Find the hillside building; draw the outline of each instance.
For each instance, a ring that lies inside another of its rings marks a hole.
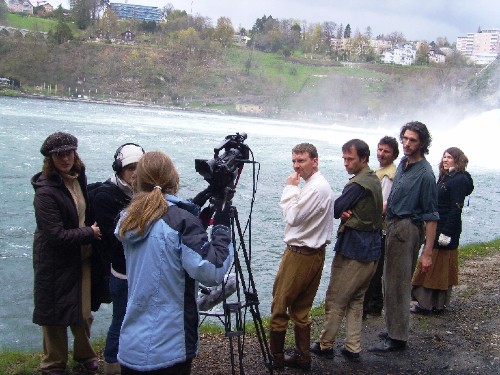
[[[29,14],[33,14],[33,6],[29,0],[8,0],[7,6],[10,11],[15,12]]]
[[[456,47],[457,51],[463,54],[476,64],[485,65],[497,59],[500,54],[500,29],[489,29],[474,33],[469,33],[465,36],[457,38]]]
[[[109,5],[112,11],[116,14],[119,19],[131,19],[141,21],[149,21],[160,22],[162,18],[162,12],[160,8],[151,6],[147,6],[131,4],[119,3],[110,3]]]
[[[399,43],[392,49],[383,53],[382,56],[382,62],[386,64],[407,65],[412,65],[416,60],[416,54],[417,50],[414,44],[404,42]]]
[[[444,64],[447,56],[438,49],[431,49],[427,55],[429,63]]]

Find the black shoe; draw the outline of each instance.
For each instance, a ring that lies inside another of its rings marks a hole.
[[[363,313],[363,320],[365,320],[369,318],[377,318],[381,316],[382,314],[381,312],[377,311],[368,311],[370,312]]]
[[[386,339],[388,337],[388,333],[387,331],[383,331],[379,333],[378,336],[378,337],[382,339]]]
[[[359,353],[355,353],[350,351],[345,348],[341,348],[340,351],[343,356],[350,361],[355,362],[359,362],[360,360],[360,355]]]
[[[387,338],[379,343],[370,347],[368,350],[371,352],[383,352],[381,353],[396,351],[401,351],[406,349],[406,341],[391,339],[388,335]]]
[[[315,354],[326,358],[333,359],[334,355],[334,351],[333,348],[323,349],[322,350],[319,342],[313,342],[310,346],[310,351]]]
[[[429,310],[422,307],[418,304],[416,304],[410,308],[410,312],[416,314],[426,315],[430,315],[432,312],[432,310]]]

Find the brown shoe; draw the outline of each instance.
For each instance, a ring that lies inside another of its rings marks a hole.
[[[273,369],[280,370],[284,368],[284,346],[286,331],[276,331],[270,330],[270,351],[272,356],[273,362]]]
[[[293,355],[285,355],[284,360],[285,366],[297,368],[307,371],[311,369],[310,343],[310,326],[305,327],[301,327],[295,326],[294,330],[296,346],[292,354]]]
[[[83,363],[83,368],[84,366],[85,370],[91,373],[94,373],[98,371],[99,369],[99,365],[97,360],[93,359]]]

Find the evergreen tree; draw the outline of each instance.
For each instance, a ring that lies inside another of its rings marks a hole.
[[[343,37],[346,38],[350,38],[351,36],[351,29],[350,24],[347,24],[345,28]]]

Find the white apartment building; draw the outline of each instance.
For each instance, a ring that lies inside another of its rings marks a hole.
[[[382,62],[386,64],[407,65],[412,65],[416,60],[416,47],[410,43],[403,42],[399,43],[391,50],[384,52],[382,56]]]
[[[476,33],[470,33],[463,37],[458,37],[457,40],[456,47],[457,51],[470,58],[474,63],[483,65],[495,60],[500,54],[500,29],[486,29]]]

